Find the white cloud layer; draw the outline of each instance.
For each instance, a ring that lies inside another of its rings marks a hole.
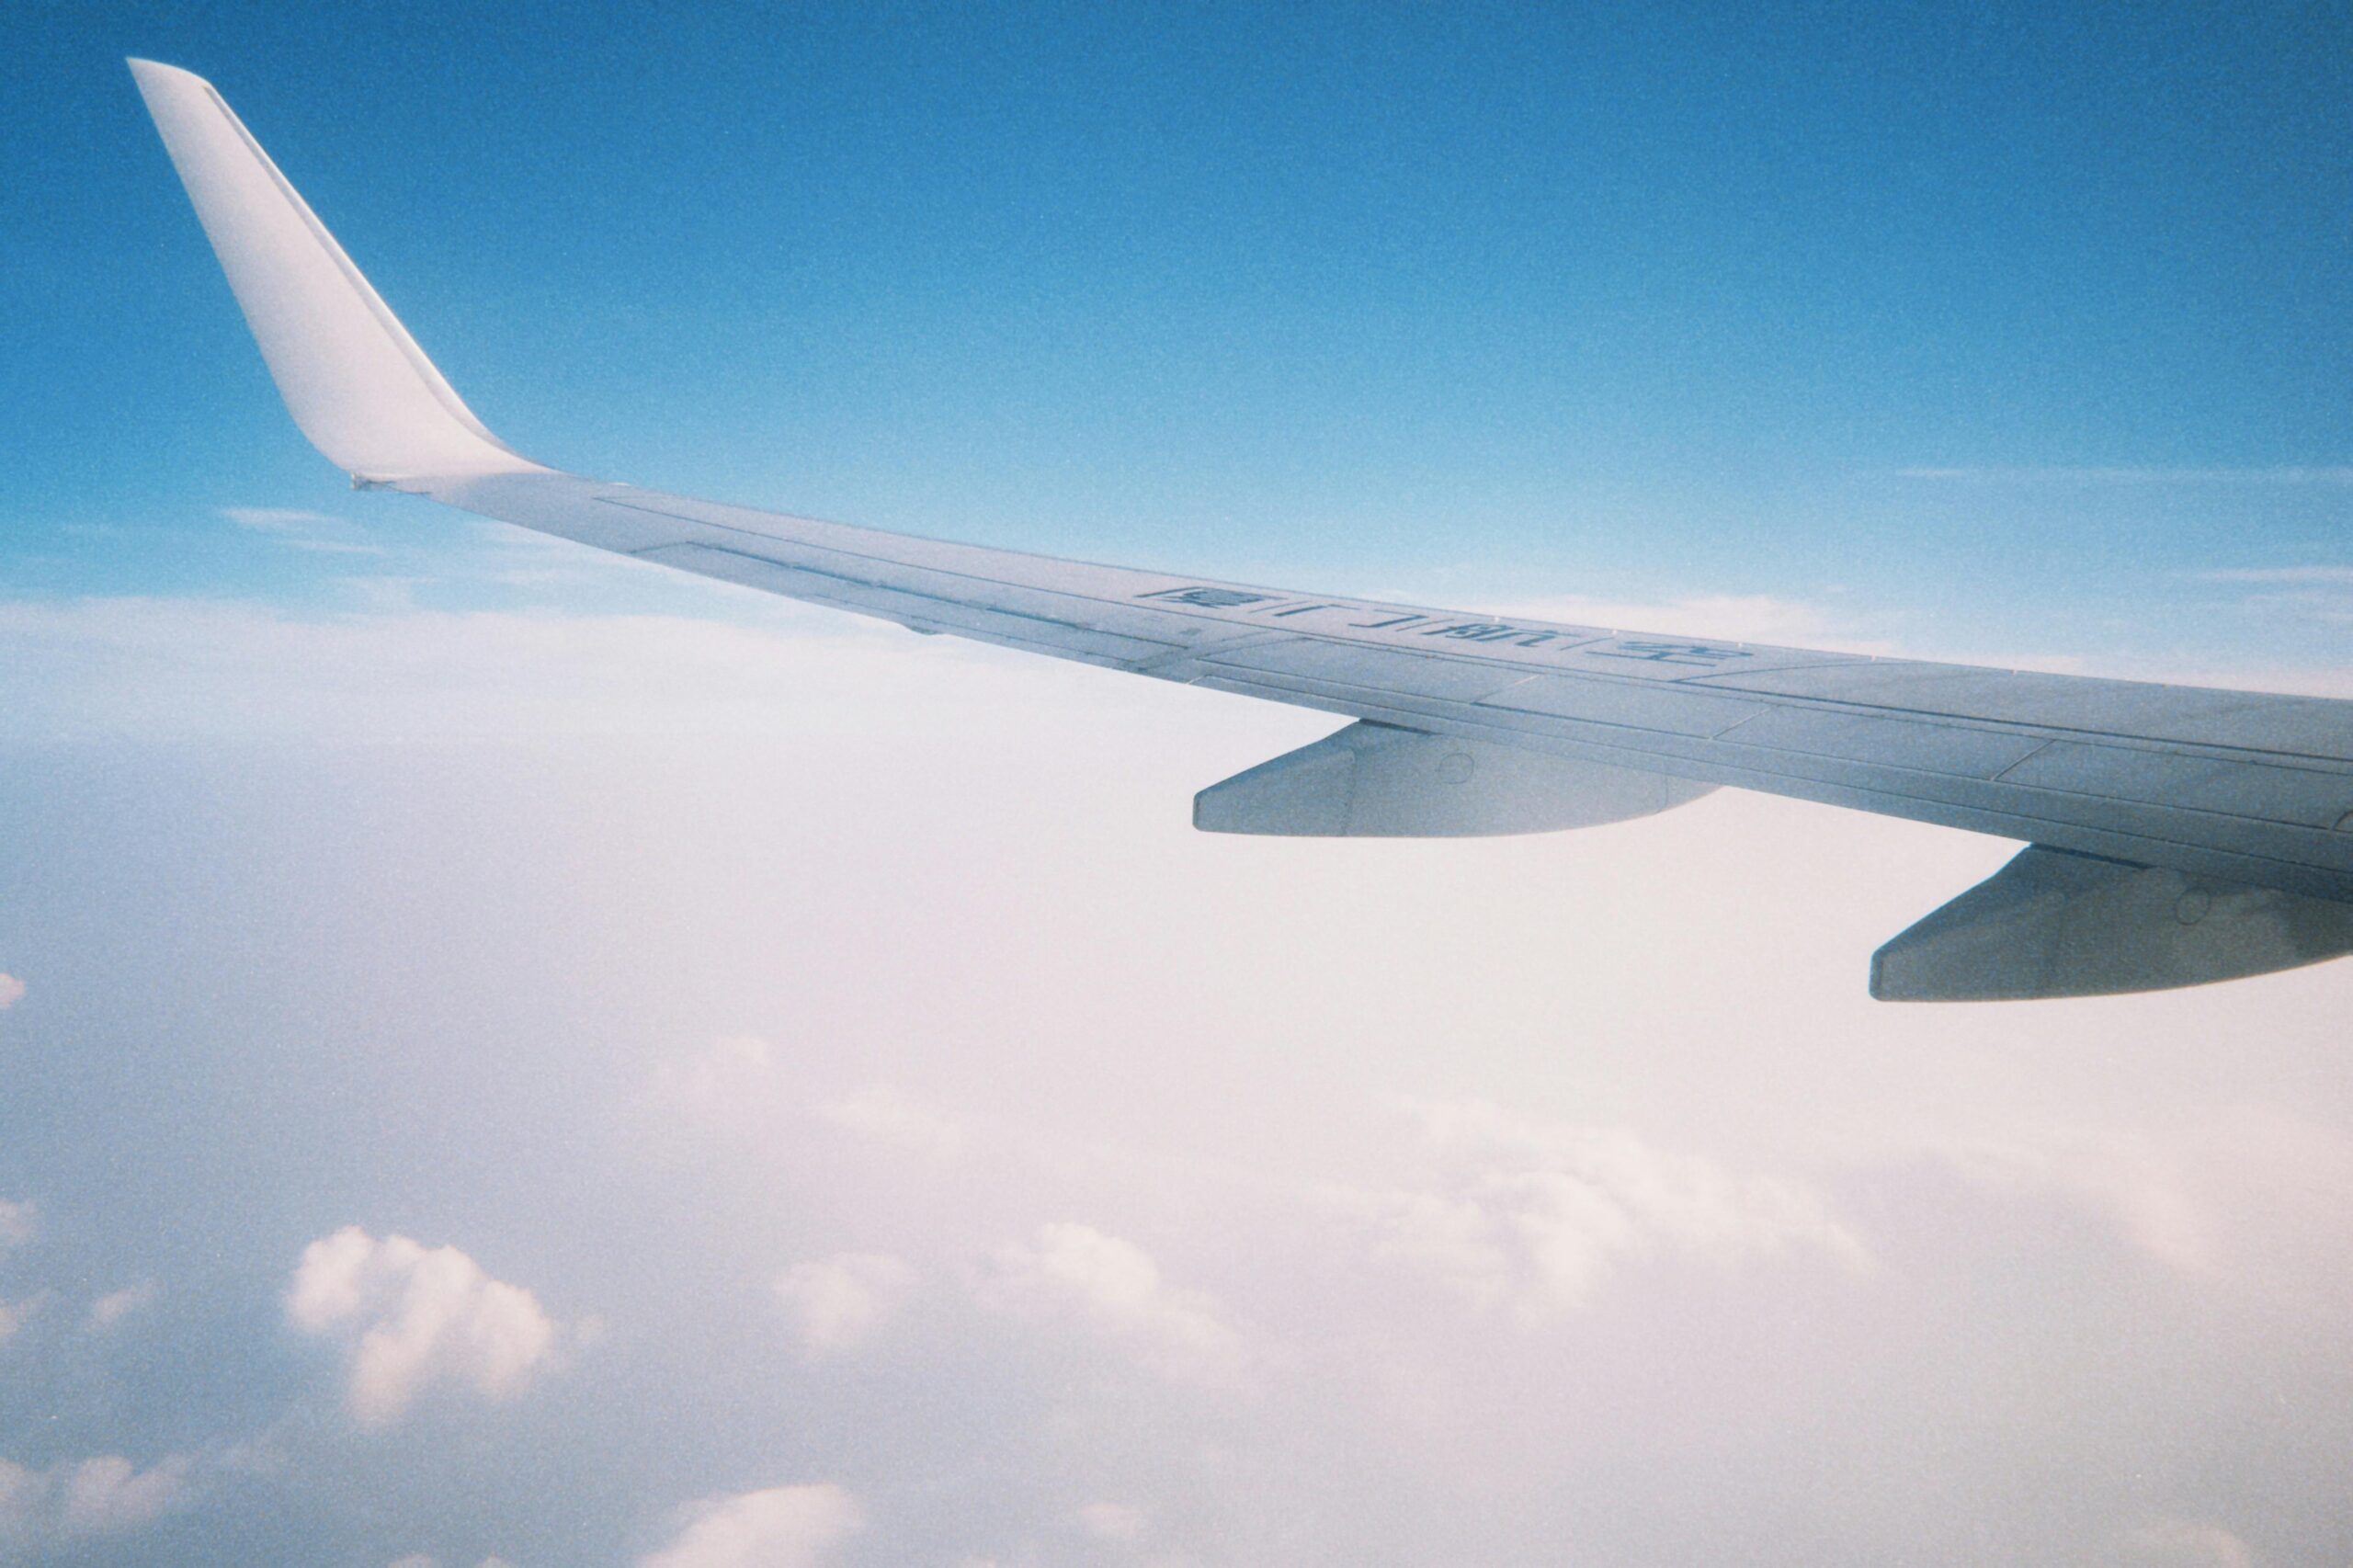
[[[1080,1223],[1062,1222],[1042,1225],[1032,1243],[1006,1244],[992,1254],[976,1292],[983,1305],[1035,1322],[1080,1326],[1118,1343],[1158,1373],[1183,1378],[1222,1377],[1236,1369],[1245,1357],[1245,1341],[1212,1296],[1168,1284],[1152,1256],[1134,1243]]]
[[[772,1288],[792,1317],[803,1346],[813,1355],[843,1351],[865,1342],[897,1311],[915,1286],[915,1268],[898,1257],[879,1254],[844,1254],[795,1265],[777,1276]]]
[[[638,1568],[816,1568],[831,1560],[832,1550],[863,1527],[863,1513],[853,1495],[839,1486],[824,1483],[779,1487],[708,1499],[689,1506],[682,1530],[671,1544],[639,1559]]]
[[[435,1384],[463,1388],[494,1402],[511,1398],[554,1358],[557,1328],[529,1290],[490,1278],[470,1256],[451,1246],[428,1249],[406,1236],[374,1237],[356,1225],[309,1244],[296,1269],[285,1298],[288,1319],[299,1331],[338,1343],[346,1353],[347,1408],[362,1426],[382,1426],[402,1417],[420,1392]]]
[[[384,613],[307,618],[249,603],[105,597],[63,603],[0,601],[0,666],[20,670],[0,718],[0,739],[44,741],[131,734],[150,743],[174,738],[274,736],[369,745],[432,740],[637,734],[741,735],[806,699],[810,676],[881,632],[838,617],[824,635],[789,639],[763,627],[667,616],[429,611],[379,604]],[[762,620],[790,620],[793,607],[761,607]]]
[[[300,1024],[261,1043],[306,1071],[233,1079],[252,1122],[179,1118],[135,1166],[210,1248],[281,1233],[290,1202],[236,1177],[264,1142],[304,1151],[322,1103],[380,1096],[386,1119],[334,1151],[368,1182],[449,1209],[483,1201],[478,1165],[417,1167],[416,1127],[512,1128],[512,1220],[593,1242],[593,1299],[616,1320],[605,1421],[532,1398],[496,1423],[594,1490],[508,1488],[501,1516],[563,1546],[740,1478],[806,1475],[809,1452],[839,1451],[891,1510],[850,1547],[879,1562],[1102,1561],[1079,1507],[1109,1498],[1150,1522],[1140,1546],[1213,1539],[1230,1560],[1363,1563],[1415,1540],[1426,1560],[1552,1562],[1566,1539],[1593,1562],[1721,1562],[1754,1545],[1762,1507],[1783,1542],[1848,1544],[1838,1562],[1884,1562],[1944,1540],[1984,1561],[2235,1564],[2209,1526],[2118,1534],[2157,1512],[2231,1519],[2265,1562],[2303,1561],[2336,1491],[2273,1473],[2286,1451],[2342,1474],[2346,1308],[2343,1006],[2353,964],[2166,998],[1993,1011],[1874,1009],[1859,992],[1869,946],[2000,863],[2002,845],[1728,792],[1655,823],[1499,844],[1356,845],[1203,840],[1184,826],[1186,791],[1329,727],[1299,715],[1081,672],[896,650],[843,676],[775,638],[658,638],[424,617],[407,631],[270,632],[197,684],[232,704],[280,657],[301,700],[358,677],[334,657],[395,659],[386,711],[423,713],[447,695],[499,733],[539,733],[541,696],[650,706],[714,651],[772,668],[707,672],[762,713],[765,751],[555,752],[451,749],[446,770],[398,749],[318,771],[257,747],[201,823],[186,819],[186,765],[156,762],[45,897],[130,997],[221,975]],[[1011,1356],[1004,1322],[941,1300],[920,1335],[881,1331],[837,1277],[769,1298],[779,1238],[839,1237],[925,1263],[987,1253],[974,1292],[1032,1327]],[[441,1301],[438,1336],[392,1381],[473,1394],[483,1369],[450,1347],[482,1292],[414,1286],[409,1270],[321,1334],[357,1365],[370,1330],[402,1342],[412,1289]],[[952,1164],[836,1112],[881,1081],[918,1087],[927,1114],[975,1134]],[[632,1543],[757,1562],[767,1508],[722,1497]],[[375,1547],[382,1528],[298,1460],[218,1511],[280,1499]],[[0,1131],[58,1147],[57,1202],[127,1168],[97,1102],[85,1152],[0,1105]],[[309,981],[271,958],[310,944],[381,961],[399,987]],[[860,1346],[857,1378],[796,1366],[779,1312]],[[402,1465],[472,1463],[418,1435],[348,1447],[389,1491]],[[313,1018],[415,1054],[392,1094],[379,1055],[318,1048]],[[2290,1108],[2313,1130],[2294,1157],[2276,1115],[2207,1144],[2222,1107]],[[702,1157],[634,1165],[642,1102]],[[145,653],[115,665],[117,715],[153,700]],[[121,1008],[77,991],[77,1032],[129,1037]],[[169,1088],[200,1094],[231,1080],[211,1040]],[[650,1096],[647,1063],[723,1028],[758,1030],[677,1062]],[[209,948],[190,913],[233,905],[253,922]],[[127,1243],[91,1277],[111,1287],[155,1267]],[[834,678],[847,694],[829,728],[801,723]],[[496,653],[534,668],[507,689],[476,664]],[[1381,1107],[1430,1101],[1400,1142]],[[286,1347],[267,1332],[247,1351],[263,1379]],[[769,1558],[839,1551],[788,1530]],[[387,1004],[435,977],[429,1017]],[[277,844],[329,857],[307,885]],[[124,1432],[105,1446],[159,1453],[177,1439]],[[1088,1377],[1120,1356],[1174,1375]],[[133,905],[70,889],[152,886]]]

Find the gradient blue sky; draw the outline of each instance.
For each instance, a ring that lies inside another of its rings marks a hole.
[[[315,596],[301,562],[188,523],[219,505],[296,506],[405,527],[418,508],[347,496],[283,421],[119,63],[136,51],[211,75],[477,408],[515,445],[568,468],[821,515],[1111,559],[1467,599],[1754,593],[1835,605],[1856,628],[1929,650],[2173,663],[2325,662],[2343,631],[2339,598],[2304,594],[2304,614],[2201,572],[2353,567],[2353,268],[2348,264],[2347,19],[2341,6],[1298,8],[612,7],[300,9],[40,5],[10,8],[11,90],[0,110],[9,315],[0,492],[8,586],[43,596],[109,586]]]
[[[210,76],[481,414],[521,449],[577,471],[878,525],[1307,587],[2353,695],[2353,17],[2336,6],[1176,10],[24,5],[0,17],[0,1568],[1366,1568],[1884,1567],[2291,1568],[2353,1560],[2352,961],[2179,994],[2020,1006],[1888,1007],[1863,994],[1870,948],[2000,866],[2006,842],[1729,790],[1641,823],[1483,843],[1325,843],[1195,834],[1190,793],[1329,730],[1323,716],[897,631],[348,488],[287,421],[120,62],[136,52]]]

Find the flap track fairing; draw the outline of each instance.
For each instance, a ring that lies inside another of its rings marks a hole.
[[[2353,952],[2353,904],[2205,879],[2183,872],[2030,845],[1991,878],[1941,907],[1883,946],[1871,960],[1871,994],[1886,1001],[2017,1000],[2109,995],[2186,987],[2300,967]]]
[[[1654,814],[1708,793],[1712,787],[1662,774],[1568,760],[1515,747],[1431,733],[1366,721],[1202,790],[1195,799],[1194,824],[1204,831],[1295,836],[1446,837],[1515,835],[1590,826]]]

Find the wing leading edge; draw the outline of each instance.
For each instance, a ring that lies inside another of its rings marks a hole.
[[[1220,831],[1415,835],[1536,831],[1647,814],[1728,784],[2029,841],[2043,856],[1956,900],[1885,948],[1874,963],[1874,994],[1898,999],[1968,999],[2143,991],[2286,968],[2353,949],[2353,702],[2043,675],[1492,617],[1129,570],[795,517],[563,474],[514,453],[474,417],[209,83],[177,68],[133,60],[131,70],[290,411],[312,443],[361,484],[416,494],[464,510],[697,574],[939,632],[1354,717],[1363,727],[1203,792],[1196,821]]]

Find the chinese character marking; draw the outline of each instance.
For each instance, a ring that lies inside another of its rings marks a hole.
[[[1748,650],[1705,644],[1636,640],[1621,641],[1615,649],[1591,649],[1593,656],[1706,667],[1712,667],[1732,660],[1752,656]]]
[[[1500,643],[1527,648],[1541,647],[1558,639],[1562,634],[1554,631],[1531,630],[1502,623],[1472,622],[1428,629],[1420,635],[1488,643]]]
[[[1521,629],[1500,623],[1470,622],[1435,628],[1422,631],[1421,635],[1474,642],[1493,642],[1505,640],[1520,634]]]
[[[1157,591],[1140,595],[1138,598],[1158,600],[1212,608],[1230,608],[1268,601],[1273,596],[1212,586],[1194,586]]]

